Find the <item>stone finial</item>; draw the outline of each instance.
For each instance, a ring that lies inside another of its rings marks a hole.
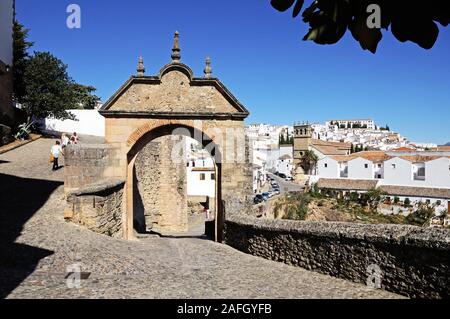
[[[143,77],[145,74],[145,69],[143,61],[142,55],[140,55],[137,69],[137,75],[141,77]]]
[[[174,41],[173,45],[171,58],[173,63],[179,63],[181,59],[179,40],[179,33],[177,30],[174,35]]]
[[[205,76],[206,78],[210,78],[212,73],[211,61],[210,57],[207,57],[206,60],[206,65],[204,71]]]

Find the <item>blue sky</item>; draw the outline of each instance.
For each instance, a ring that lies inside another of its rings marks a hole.
[[[211,56],[213,72],[252,113],[246,123],[263,122],[277,124],[291,124],[295,121],[323,122],[335,118],[372,118],[380,125],[387,125],[414,141],[442,143],[450,142],[450,28],[442,28],[438,42],[432,50],[424,50],[411,43],[401,44],[386,32],[376,55],[362,50],[349,33],[336,45],[322,46],[301,40],[308,27],[298,18],[292,20],[290,12],[281,13],[271,8],[269,0],[234,0],[222,1],[200,0],[191,1],[181,0],[164,1],[146,0],[111,1],[104,0],[16,0],[17,18],[30,29],[30,40],[35,42],[34,51],[50,51],[69,65],[69,73],[78,82],[95,86],[100,97],[105,102],[136,69],[138,56],[142,53],[148,74],[156,74],[163,65],[169,62],[173,32],[177,30],[181,33],[182,61],[190,66],[197,76],[202,76],[205,56]],[[81,6],[82,13],[82,28],[78,30],[66,28],[66,7],[73,2]]]

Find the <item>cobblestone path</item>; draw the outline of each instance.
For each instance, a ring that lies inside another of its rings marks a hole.
[[[63,169],[53,173],[48,162],[49,150],[54,141],[47,139],[42,139],[0,156],[0,298],[243,298],[398,298],[399,296],[298,268],[246,255],[227,246],[198,238],[148,238],[129,242],[98,235],[64,221]],[[83,271],[92,273],[88,279],[82,281],[81,288],[68,289],[65,277],[68,265],[80,263]]]

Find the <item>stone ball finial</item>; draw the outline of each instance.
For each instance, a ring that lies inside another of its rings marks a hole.
[[[172,52],[171,58],[173,63],[179,63],[181,59],[181,51],[179,43],[179,33],[177,30],[174,35],[174,38]]]
[[[137,70],[137,75],[142,77],[143,76],[145,75],[145,70],[146,72],[145,67],[143,62],[143,58],[141,54],[139,57],[139,60]]]
[[[204,73],[206,78],[210,78],[212,73],[211,61],[210,57],[207,57],[205,63],[206,65],[205,66]]]

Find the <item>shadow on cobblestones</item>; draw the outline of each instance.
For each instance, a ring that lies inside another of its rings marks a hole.
[[[41,259],[53,254],[52,251],[26,245],[15,243],[16,239],[20,236],[25,224],[46,202],[51,194],[63,183],[61,182],[42,180],[21,178],[14,176],[0,174],[0,285],[0,298],[5,298],[24,280],[32,273]]]

